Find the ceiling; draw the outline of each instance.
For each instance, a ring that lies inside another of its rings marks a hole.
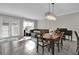
[[[0,3],[0,13],[9,14],[11,15],[24,17],[36,20],[44,19],[45,13],[48,12],[48,8],[49,10],[48,5],[50,4],[46,3]],[[56,15],[57,16],[65,15],[73,13],[79,12],[79,3],[56,3],[54,6],[54,12]]]

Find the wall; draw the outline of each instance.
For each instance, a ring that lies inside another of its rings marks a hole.
[[[38,21],[38,28],[44,29],[45,28],[54,28],[52,29],[61,28],[68,28],[70,30],[74,30],[72,31],[76,30],[79,34],[79,13],[76,13],[67,15],[59,16],[58,16],[56,21],[53,21],[49,20],[51,21],[47,20],[42,20]],[[73,33],[73,40],[76,41],[76,38],[74,32]]]
[[[0,16],[0,33],[2,33],[2,29],[1,31],[2,25],[1,27],[2,21],[2,16]],[[0,36],[1,38],[1,34]]]

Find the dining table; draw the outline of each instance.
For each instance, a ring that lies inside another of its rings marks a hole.
[[[42,38],[40,35],[39,37],[40,39],[47,40],[50,42],[51,49],[52,51],[52,55],[54,55],[54,49],[55,41],[61,40],[60,39],[60,35],[56,34],[52,33],[54,34],[48,33],[44,33],[46,34],[43,34]]]

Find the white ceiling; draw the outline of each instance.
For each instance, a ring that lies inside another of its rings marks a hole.
[[[44,19],[45,13],[48,12],[48,5],[50,4],[46,3],[16,3],[18,4],[12,3],[5,3],[7,4],[3,3],[0,3],[0,13],[8,14],[18,16],[24,17],[37,20],[42,19]],[[58,3],[56,4],[55,4],[54,8],[54,12],[57,16],[70,14],[73,13],[79,12],[79,3]]]

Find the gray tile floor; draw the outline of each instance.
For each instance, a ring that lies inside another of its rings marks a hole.
[[[43,48],[39,47],[39,53],[36,53],[36,39],[33,38],[30,40],[16,41],[12,41],[0,43],[0,55],[42,55],[42,49]],[[65,41],[64,42],[63,50],[62,50],[58,53],[57,47],[55,45],[55,55],[76,55],[77,54],[76,51],[76,42],[67,40]],[[47,48],[45,48],[45,55],[51,55],[51,53],[50,51],[49,53]]]

